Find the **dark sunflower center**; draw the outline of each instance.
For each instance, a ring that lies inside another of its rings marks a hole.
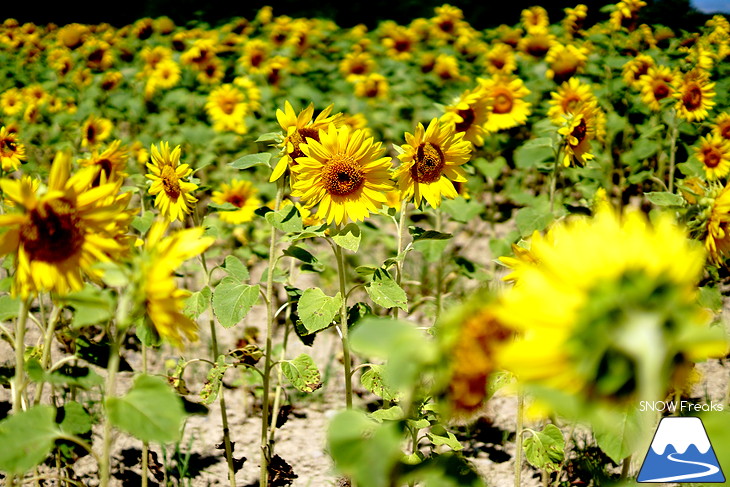
[[[726,124],[720,127],[720,133],[722,137],[726,140],[730,139],[730,123],[726,123]]]
[[[243,196],[238,194],[233,194],[228,197],[226,201],[231,204],[239,208],[240,208],[245,204],[246,200],[247,199]]]
[[[359,166],[355,161],[348,157],[340,155],[336,155],[324,168],[322,174],[325,187],[328,193],[337,196],[347,196],[355,192],[362,187],[365,178]]]
[[[223,100],[220,104],[221,110],[225,113],[229,115],[233,113],[236,105],[235,101],[231,99],[225,99],[227,100]]]
[[[169,165],[165,165],[162,170],[161,175],[162,182],[164,190],[168,197],[172,199],[177,199],[179,196],[181,191],[180,186],[179,179],[173,167]]]
[[[715,148],[709,147],[702,150],[703,155],[703,160],[705,165],[709,168],[715,168],[720,164],[721,160],[721,155]]]
[[[360,75],[366,72],[366,66],[362,63],[355,63],[357,64],[352,65],[350,70],[352,74],[359,75]]]
[[[570,135],[574,137],[578,140],[578,145],[585,139],[587,131],[587,125],[585,119],[581,119],[579,123],[573,130]]]
[[[100,49],[94,49],[96,50],[92,51],[88,57],[88,61],[94,63],[99,63],[101,62],[103,58],[105,53],[104,50]]]
[[[685,93],[682,98],[682,102],[687,109],[693,111],[699,109],[702,105],[702,92],[699,86],[694,83]]]
[[[16,142],[12,139],[8,138],[0,139],[0,153],[7,154],[12,154],[16,151],[17,147]]]
[[[394,45],[394,49],[398,52],[406,52],[410,50],[410,42],[407,40],[401,39],[396,41]]]
[[[460,110],[456,113],[462,118],[462,121],[455,124],[455,128],[457,132],[465,132],[471,127],[475,120],[476,116],[474,110],[470,107],[465,110]]]
[[[113,164],[110,160],[105,158],[100,160],[96,162],[96,165],[100,167],[100,170],[96,177],[92,183],[92,186],[96,187],[100,185],[101,183],[102,174],[104,174],[108,182],[111,175],[113,168]]]
[[[506,64],[506,60],[502,58],[493,58],[491,59],[491,63],[496,69],[500,70],[504,68]]]
[[[505,92],[501,92],[495,96],[494,103],[493,112],[497,114],[501,114],[510,113],[512,109],[513,105],[513,100],[511,94]]]
[[[213,64],[207,64],[205,68],[205,73],[210,77],[214,76],[216,74],[217,70],[216,66]]]
[[[634,79],[636,80],[640,78],[643,75],[647,73],[650,66],[647,64],[643,63],[639,65],[634,74]]]
[[[423,183],[432,183],[440,179],[445,162],[445,158],[441,149],[438,145],[427,142],[420,145],[416,152],[415,162],[411,169],[411,175],[416,182]]]
[[[262,62],[264,58],[263,54],[260,52],[256,52],[251,56],[250,61],[251,65],[254,67],[258,67]]]
[[[95,142],[96,132],[96,128],[93,123],[88,125],[86,132],[86,136],[87,140],[91,143]]]
[[[77,253],[83,244],[83,235],[78,226],[78,218],[73,204],[69,201],[62,199],[57,199],[42,203],[37,208],[31,211],[29,220],[20,227],[20,240],[31,261],[36,260],[53,263],[62,261]]]
[[[439,23],[439,27],[442,31],[446,33],[450,33],[454,31],[454,26],[455,28],[453,21],[449,20],[444,20]]]
[[[299,146],[302,143],[306,143],[306,138],[311,138],[318,142],[319,142],[319,137],[318,130],[306,127],[294,132],[289,138],[289,140],[292,144],[294,148],[292,152],[289,155],[296,164],[296,157],[303,157],[304,155]]]
[[[526,49],[529,54],[535,57],[543,57],[548,51],[550,46],[548,45],[547,41],[542,38],[532,38],[528,44]]]
[[[654,87],[654,96],[656,100],[660,100],[665,98],[670,94],[669,88],[665,82],[662,81]]]

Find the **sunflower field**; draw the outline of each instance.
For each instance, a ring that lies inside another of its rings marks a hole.
[[[0,474],[6,486],[390,486],[633,486],[662,416],[701,417],[718,463],[730,475],[730,382],[726,317],[730,292],[730,21],[717,14],[694,33],[640,22],[643,0],[623,0],[596,13],[599,21],[588,26],[588,8],[577,4],[555,20],[539,5],[524,10],[514,24],[479,31],[465,20],[469,13],[447,4],[435,9],[432,17],[343,28],[328,20],[275,15],[271,8],[215,26],[200,22],[179,26],[167,17],[141,19],[131,25],[37,25],[6,18],[0,27]],[[667,475],[654,486],[693,476]]]

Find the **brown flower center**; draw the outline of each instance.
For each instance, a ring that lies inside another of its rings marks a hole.
[[[231,99],[226,99],[220,102],[220,107],[221,109],[224,113],[229,115],[233,113],[235,109],[236,104],[235,100]]]
[[[576,138],[578,142],[576,146],[580,144],[585,138],[587,133],[587,127],[586,120],[582,117],[577,126],[571,131],[571,136]]]
[[[20,240],[31,261],[36,260],[53,263],[62,261],[76,254],[80,249],[84,240],[83,235],[78,226],[79,219],[73,204],[69,201],[64,199],[55,199],[50,201],[42,203],[29,213],[29,219],[20,228]]]
[[[92,183],[92,187],[96,187],[101,184],[102,174],[104,174],[107,182],[111,176],[113,168],[113,163],[109,159],[105,158],[100,160],[96,161],[96,165],[100,168],[99,172],[96,177]]]
[[[697,84],[693,84],[684,94],[682,98],[682,101],[685,107],[686,108],[691,111],[698,110],[702,105],[702,90]]]
[[[465,110],[460,110],[456,113],[462,118],[462,121],[455,124],[455,130],[458,132],[465,132],[471,127],[475,120],[476,116],[474,110],[470,107]]]
[[[729,122],[727,123],[726,123],[720,127],[720,133],[723,138],[729,141],[730,137],[730,122]]]
[[[96,140],[96,128],[94,124],[92,123],[93,124],[89,124],[86,130],[86,139],[87,139],[89,143],[93,144]]]
[[[441,149],[438,145],[428,142],[420,144],[416,152],[415,162],[411,168],[411,175],[416,182],[423,183],[432,183],[440,179],[445,162],[445,158]]]
[[[161,173],[161,177],[164,190],[168,197],[172,199],[177,199],[181,192],[179,180],[174,168],[170,165],[164,165]]]
[[[410,41],[405,39],[400,39],[396,41],[394,45],[394,49],[398,52],[405,52],[410,51],[411,45]]]
[[[718,166],[721,162],[722,156],[714,147],[705,147],[702,151],[704,165],[709,168],[714,168]]]
[[[510,113],[513,107],[513,101],[511,93],[505,91],[501,91],[496,95],[494,99],[494,103],[493,112],[497,114],[501,114]]]
[[[351,157],[340,154],[336,154],[322,170],[322,176],[326,190],[329,194],[337,196],[347,196],[355,192],[362,187],[365,180],[364,175],[359,166]]]
[[[290,136],[288,137],[288,141],[292,143],[293,147],[293,151],[288,154],[292,159],[294,164],[296,164],[296,158],[305,156],[299,147],[301,143],[306,143],[306,138],[311,138],[318,142],[319,142],[319,134],[317,129],[309,128],[305,127],[296,131]]]
[[[670,95],[670,90],[666,83],[662,80],[659,81],[654,87],[653,93],[656,100],[661,100],[665,98]]]
[[[5,156],[9,156],[13,155],[16,151],[17,147],[16,143],[14,139],[9,137],[0,139],[0,154]]]
[[[235,194],[228,196],[229,197],[225,200],[229,203],[239,208],[240,208],[244,205],[246,201],[245,197],[239,194]]]

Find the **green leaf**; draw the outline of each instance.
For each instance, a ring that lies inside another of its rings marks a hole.
[[[270,133],[265,133],[261,135],[257,138],[255,142],[270,142],[275,141],[281,137],[281,133],[279,132],[268,132]]]
[[[155,215],[152,211],[148,211],[143,215],[134,217],[130,225],[141,234],[145,234],[149,229],[154,221]]]
[[[228,274],[230,276],[237,279],[242,282],[247,281],[250,277],[248,269],[238,257],[230,255],[225,258],[224,265],[224,269]]]
[[[298,303],[298,314],[304,326],[307,330],[309,334],[315,333],[330,326],[334,319],[342,304],[342,298],[339,292],[333,297],[326,296],[320,288],[310,288],[304,291]]]
[[[538,166],[539,164],[548,160],[553,160],[554,156],[553,149],[549,146],[534,146],[530,147],[526,144],[517,148],[514,153],[514,160],[515,164],[518,169],[529,169]]]
[[[103,283],[109,287],[122,288],[129,285],[129,277],[124,268],[112,262],[101,262],[94,265],[94,268],[99,269],[103,272],[102,279]]]
[[[186,315],[194,319],[207,310],[211,303],[212,291],[207,285],[199,291],[193,292],[186,300],[186,305],[184,311]]]
[[[542,231],[553,221],[553,216],[548,207],[526,207],[518,210],[515,219],[516,224],[521,236],[524,237],[530,236],[535,230]]]
[[[209,370],[205,383],[200,393],[201,399],[203,404],[208,405],[212,404],[217,397],[221,386],[223,377],[229,366],[225,361],[225,357],[221,354],[217,360],[216,364]]]
[[[642,438],[643,431],[637,414],[638,408],[619,414],[616,421],[604,425],[594,424],[594,433],[598,445],[614,462],[619,463],[630,455],[634,453]]]
[[[684,206],[685,201],[683,197],[679,195],[673,193],[667,192],[649,192],[644,194],[650,202],[658,206],[673,207],[679,207]]]
[[[377,269],[374,274],[372,281],[366,284],[365,288],[368,294],[374,303],[389,309],[395,307],[408,311],[407,296],[405,292],[391,277],[388,272],[382,269]]]
[[[437,435],[433,433],[428,433],[427,435],[428,437],[434,445],[446,445],[454,451],[459,451],[463,449],[463,447],[454,434],[448,431],[444,431],[445,436]]]
[[[313,392],[322,386],[319,370],[310,356],[306,354],[301,354],[292,361],[285,361],[281,363],[283,373],[294,387],[301,392]]]
[[[442,203],[441,208],[454,220],[461,223],[467,223],[472,220],[484,210],[483,204],[474,200],[468,200],[460,196],[452,200],[444,200]]]
[[[109,291],[99,289],[90,285],[86,285],[86,287],[80,291],[70,293],[60,298],[60,302],[65,306],[73,308],[75,312],[71,325],[74,328],[99,324],[105,324],[114,314],[115,303]]]
[[[396,405],[386,409],[380,409],[375,411],[370,414],[370,417],[380,423],[386,420],[395,421],[399,420],[404,418],[404,413],[401,407]]]
[[[310,252],[303,248],[299,246],[295,245],[291,245],[283,251],[284,256],[289,256],[308,264],[313,264],[317,262],[317,259]]]
[[[563,436],[560,430],[554,424],[548,424],[542,431],[533,433],[530,437],[526,438],[523,443],[523,448],[525,452],[525,457],[530,464],[539,469],[550,471],[557,471],[564,458],[564,448],[565,444]]]
[[[425,230],[422,228],[414,226],[409,226],[409,232],[412,237],[414,242],[425,240],[447,240],[452,238],[454,236],[452,234],[439,232],[434,230]]]
[[[28,360],[26,367],[30,379],[35,382],[46,382],[53,385],[63,385],[80,387],[87,390],[99,385],[103,384],[104,380],[101,376],[88,367],[77,366],[69,364],[65,364],[59,368],[49,373],[44,370],[37,359],[33,358]]]
[[[53,448],[55,440],[62,434],[55,421],[56,412],[54,407],[43,405],[38,405],[27,410],[16,413],[0,421],[0,446],[0,470],[9,474],[23,474],[39,464],[49,455]]]
[[[333,241],[339,246],[353,252],[357,252],[361,238],[361,231],[357,224],[353,223],[349,223],[349,224],[335,232],[333,232],[331,236]]]
[[[271,158],[271,154],[267,152],[264,153],[250,154],[235,160],[228,165],[234,168],[242,170],[247,169],[251,167],[258,166],[263,166],[270,167],[269,162]]]
[[[180,430],[185,417],[185,413],[182,401],[163,378],[143,374],[136,378],[131,389],[123,397],[110,397],[106,399],[106,411],[109,419],[114,426],[143,441],[164,443],[178,440],[180,436]]]
[[[540,138],[530,139],[521,146],[524,149],[544,148],[548,148],[552,149],[553,141],[551,137],[542,137]]]
[[[723,305],[723,297],[719,288],[706,286],[699,289],[698,303],[702,306],[716,312],[721,310]]]
[[[213,310],[221,325],[226,328],[230,328],[238,323],[244,318],[259,299],[259,285],[253,285],[243,284],[238,280],[230,276],[222,279],[220,283],[216,286],[213,292],[212,303]]]
[[[59,409],[60,421],[60,427],[63,432],[72,435],[82,435],[87,433],[91,430],[93,423],[92,418],[80,403],[73,401],[68,401],[63,407]]]
[[[421,253],[426,261],[432,263],[438,262],[443,256],[444,251],[448,244],[448,240],[422,240],[413,243],[413,248],[417,251]]]
[[[291,205],[283,208],[276,212],[268,212],[265,216],[267,222],[275,228],[286,233],[297,233],[302,232],[303,228],[301,216],[295,206]]]
[[[369,391],[387,401],[396,400],[397,394],[384,383],[383,375],[384,371],[383,366],[374,364],[369,367],[367,371],[362,374],[360,380],[362,385]]]
[[[20,303],[20,299],[14,298],[8,295],[0,296],[0,321],[7,321],[14,318],[18,316],[19,307]]]
[[[482,173],[486,178],[494,180],[498,178],[501,175],[502,171],[507,164],[506,158],[500,156],[490,162],[483,158],[478,158],[472,163],[480,173]]]

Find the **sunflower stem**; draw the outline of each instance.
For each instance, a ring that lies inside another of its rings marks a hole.
[[[261,435],[261,454],[260,487],[268,487],[268,467],[271,456],[268,425],[270,400],[269,395],[271,370],[273,361],[271,356],[273,345],[273,331],[275,316],[273,299],[274,293],[273,284],[274,270],[272,266],[275,261],[277,238],[277,231],[272,224],[269,249],[269,265],[266,282],[266,300],[267,324],[263,379],[262,412]],[[279,178],[277,182],[277,192],[275,202],[274,211],[279,211],[282,202],[284,189],[284,178]]]
[[[407,210],[408,202],[405,198],[401,203],[399,221],[396,227],[397,231],[397,250],[396,259],[400,256],[403,250],[404,236],[404,229],[407,219]],[[403,267],[403,261],[396,262],[396,283],[400,286],[402,281]],[[396,320],[399,315],[399,309],[397,306],[393,308],[393,315]]]
[[[561,150],[559,147],[555,152],[555,158],[553,170],[551,180],[550,187],[549,200],[550,212],[553,213],[554,209],[555,197],[557,186],[557,182],[560,168],[561,164],[560,159]]]
[[[514,484],[515,487],[521,487],[522,462],[522,450],[523,440],[522,436],[523,432],[524,410],[524,392],[520,390],[518,393],[516,436],[515,440],[516,444],[515,459]]]
[[[673,112],[671,132],[670,146],[669,163],[668,186],[668,191],[672,194],[674,187],[674,175],[675,171],[676,149],[676,144],[678,136],[678,119],[675,112]]]
[[[103,436],[103,447],[100,468],[100,487],[108,487],[110,479],[110,469],[112,441],[112,425],[108,413],[104,415]],[[109,399],[115,395],[116,387],[116,376],[119,365],[119,346],[120,334],[116,331],[111,341],[109,361],[107,368],[107,375],[105,399]]]
[[[15,376],[13,392],[13,413],[18,415],[23,409],[23,394],[25,379],[24,361],[25,347],[25,332],[29,311],[29,299],[22,299],[19,306],[19,313],[16,322],[15,345]]]
[[[347,409],[352,409],[352,398],[353,394],[352,389],[351,359],[349,345],[347,315],[347,298],[345,268],[345,260],[341,247],[334,245],[333,248],[337,263],[340,292],[342,299],[342,303],[340,311],[340,332],[343,351],[343,356],[345,379],[345,396]]]
[[[440,255],[437,262],[436,269],[436,306],[434,324],[437,322],[441,314],[442,306],[443,269],[443,260],[442,255]],[[436,218],[435,229],[437,232],[441,232],[443,223],[442,218],[442,213],[440,208],[436,208]]]
[[[41,365],[43,370],[48,370],[50,364],[52,343],[56,327],[60,314],[61,308],[54,305],[49,318],[45,335],[41,360]],[[45,383],[43,381],[37,385],[34,400],[35,405],[39,404],[43,393]]]
[[[141,466],[141,487],[147,487],[148,483],[148,455],[149,445],[147,441],[142,441]],[[143,374],[147,374],[148,366],[148,358],[147,347],[143,342],[141,346],[142,360],[142,368]]]

